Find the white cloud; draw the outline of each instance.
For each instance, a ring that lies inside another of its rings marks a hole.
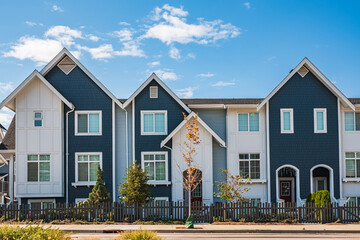
[[[176,48],[173,46],[171,46],[169,52],[169,56],[174,59],[176,60],[180,60],[181,58],[180,51]]]
[[[163,70],[156,70],[155,72],[159,78],[166,81],[167,80],[174,81],[179,79],[179,76],[170,69],[167,69]]]
[[[130,24],[124,21],[120,22],[117,24],[124,26],[129,26]]]
[[[154,61],[147,64],[147,65],[152,67],[160,65],[160,62],[158,61]]]
[[[40,23],[33,22],[29,21],[25,21],[25,25],[26,24],[31,27],[36,26],[44,26],[44,24]]]
[[[250,2],[245,2],[244,5],[246,8],[250,9],[251,7]]]
[[[93,35],[89,34],[91,35],[87,35],[87,36],[89,39],[90,40],[96,42],[100,40],[101,39],[97,36]]]
[[[128,41],[132,40],[132,36],[133,34],[130,30],[126,29],[122,29],[124,30],[114,31],[113,33],[115,37],[119,38],[119,40],[123,42],[124,41]]]
[[[233,82],[226,82],[220,81],[214,84],[212,84],[213,87],[217,87],[232,86],[236,84]]]
[[[186,87],[188,88],[180,89],[175,90],[176,93],[179,97],[184,98],[191,98],[193,96],[194,92],[197,88],[198,87]]]
[[[132,42],[127,42],[123,43],[123,49],[115,52],[115,55],[120,56],[128,56],[141,57],[145,57],[143,50],[141,50],[138,43],[134,41],[130,41]]]
[[[82,33],[81,31],[72,29],[70,27],[66,26],[56,26],[49,28],[44,35],[46,37],[52,37],[56,39],[66,46],[70,46],[74,44],[74,39],[78,38],[82,39],[83,38]]]
[[[206,21],[200,18],[196,24],[188,24],[185,17],[189,14],[181,8],[176,8],[165,4],[162,8],[156,7],[152,18],[155,22],[152,26],[148,27],[147,32],[140,38],[151,38],[158,39],[168,45],[174,42],[185,44],[192,42],[195,42],[199,44],[206,44],[213,43],[220,39],[224,39],[236,37],[240,34],[240,29],[230,23],[224,24],[222,20]]]
[[[53,5],[52,7],[52,11],[63,12],[64,10],[60,7],[56,5]]]
[[[4,107],[1,111],[0,109],[0,123],[6,128],[8,128],[14,115],[14,113],[10,110],[8,108]]]
[[[211,73],[207,72],[209,73],[203,73],[196,75],[199,77],[205,78],[209,78],[215,76],[215,74]]]
[[[193,53],[188,53],[187,56],[192,59],[195,59],[196,57],[197,56]]]
[[[14,90],[13,84],[10,82],[6,83],[0,82],[0,93],[6,93],[10,92]]]

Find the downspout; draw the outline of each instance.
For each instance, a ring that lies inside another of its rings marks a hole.
[[[68,193],[69,187],[68,182],[69,184],[68,167],[68,158],[69,154],[68,143],[68,118],[69,114],[75,110],[75,106],[72,106],[72,109],[67,112],[66,113],[66,202],[68,205]]]
[[[125,141],[126,139],[125,143],[126,151],[125,150],[126,154],[126,168],[130,167],[129,166],[128,151],[129,151],[128,146],[128,113],[126,109],[127,108],[123,108],[125,112],[125,126],[126,124],[125,128],[126,126],[125,131],[125,139],[126,137]]]

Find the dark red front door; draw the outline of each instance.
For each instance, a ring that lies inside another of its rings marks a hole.
[[[197,202],[198,203],[202,203],[202,183],[200,183],[194,190],[191,195],[192,195],[191,198],[191,203]]]
[[[290,180],[280,180],[279,185],[280,183],[280,199],[282,199],[286,202],[291,202],[292,200],[292,181]]]

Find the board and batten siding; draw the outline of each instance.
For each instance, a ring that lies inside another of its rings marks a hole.
[[[28,197],[64,197],[64,192],[63,145],[63,103],[41,80],[36,77],[16,96],[16,162],[16,167],[15,196],[19,198]],[[28,182],[27,161],[27,154],[43,154],[50,155],[50,182]],[[34,111],[41,111],[43,116],[42,127],[34,127]]]

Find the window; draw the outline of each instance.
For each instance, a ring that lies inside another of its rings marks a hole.
[[[239,175],[244,178],[256,179],[260,179],[260,154],[239,154]]]
[[[75,116],[75,135],[101,135],[102,133],[102,112],[100,111],[76,111]]]
[[[360,197],[347,197],[346,200],[347,203],[356,205],[360,205]]]
[[[37,111],[35,112],[34,113],[34,126],[37,127],[42,127],[42,119],[43,121],[42,113],[41,111]]]
[[[167,157],[167,152],[143,152],[142,155],[142,167],[146,172],[149,178],[149,183],[164,182],[168,181]]]
[[[55,207],[55,199],[29,199],[28,202],[30,205],[30,209],[42,209],[51,208]]]
[[[150,98],[158,98],[158,87],[156,86],[150,86]]]
[[[294,133],[293,115],[293,109],[280,109],[281,113],[281,133]]]
[[[75,198],[75,204],[79,204],[77,203],[85,201],[89,198]]]
[[[250,198],[246,200],[248,201],[247,202],[252,205],[255,206],[257,206],[261,204],[261,199],[259,198]]]
[[[346,176],[347,178],[351,178],[360,177],[360,152],[347,152],[349,153],[345,153]]]
[[[259,113],[255,113],[253,112],[251,113],[242,113],[238,114],[238,130],[241,132],[258,132],[259,130]]]
[[[28,159],[27,164],[28,182],[49,182],[50,180],[50,155],[28,155],[27,158]]]
[[[327,131],[327,113],[326,108],[319,109],[315,108],[314,111],[314,132],[317,133],[326,133]]]
[[[76,172],[76,182],[79,183],[88,183],[89,185],[93,185],[96,183],[97,177],[97,172],[98,166],[102,167],[102,153],[76,153],[76,164],[75,168]]]
[[[345,112],[344,114],[345,130],[346,131],[360,131],[360,113],[349,112]]]
[[[167,111],[141,111],[141,134],[144,135],[166,135],[167,133]]]

